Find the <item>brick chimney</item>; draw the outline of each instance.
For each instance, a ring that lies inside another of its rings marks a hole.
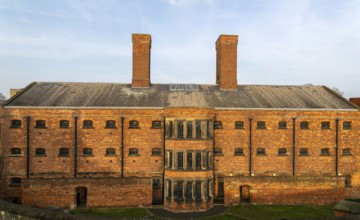
[[[237,90],[237,53],[238,35],[220,35],[216,42],[216,83],[219,85],[220,89],[227,90]]]
[[[133,48],[133,71],[132,84],[132,88],[149,88],[150,86],[150,59],[151,39],[151,35],[147,34],[133,34],[132,36]]]
[[[355,97],[357,98],[350,98],[349,101],[356,105],[360,107],[360,97]]]

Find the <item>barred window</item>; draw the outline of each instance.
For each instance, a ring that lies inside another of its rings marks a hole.
[[[173,164],[173,152],[169,152],[169,167],[172,168]]]
[[[200,181],[196,181],[195,186],[195,200],[198,201],[202,201],[202,200],[201,193],[202,195],[201,190],[202,190],[201,183]]]
[[[223,155],[222,152],[222,148],[215,148],[214,151],[214,155],[217,156],[222,156]]]
[[[193,153],[189,152],[187,154],[187,167],[188,169],[192,169],[193,168],[193,164],[192,160],[193,156],[192,158],[192,154]]]
[[[329,148],[322,148],[321,151],[321,155],[324,156],[330,156]]]
[[[176,186],[174,196],[176,197],[176,201],[180,202],[184,201],[183,194],[183,181],[178,181]]]
[[[16,178],[11,178],[10,181],[10,185],[16,186],[20,186],[21,184],[21,178],[15,177]]]
[[[201,122],[200,121],[196,121],[196,138],[199,139],[203,136],[202,135]]]
[[[258,121],[257,124],[257,129],[266,129],[266,123],[263,121]]]
[[[10,128],[20,128],[21,126],[21,120],[11,120],[11,124]]]
[[[326,130],[330,129],[330,122],[322,122],[321,125],[321,129]]]
[[[195,162],[196,162],[195,166],[196,164],[196,169],[201,169],[201,153],[196,153]]]
[[[67,120],[60,120],[59,125],[60,128],[69,128],[69,121]]]
[[[222,122],[220,121],[214,121],[213,124],[213,129],[222,129],[223,127],[222,126]]]
[[[244,122],[242,121],[236,121],[235,124],[235,129],[243,129],[244,127]]]
[[[183,169],[183,152],[178,152],[177,155],[177,164],[178,162],[177,166],[178,164],[178,169]]]
[[[129,128],[139,128],[139,121],[135,120],[131,120],[129,123]]]
[[[178,128],[178,138],[184,138],[184,127],[183,122],[178,122],[177,126]]]
[[[265,152],[265,148],[257,148],[256,151],[256,155],[259,156],[265,156],[266,155]]]
[[[244,156],[244,149],[242,148],[235,148],[235,154],[233,155],[238,156]]]
[[[21,148],[11,148],[11,155],[21,155]]]
[[[342,149],[342,155],[345,156],[351,156],[352,155],[351,150],[350,148],[346,148]]]
[[[300,129],[309,129],[309,123],[307,121],[304,121],[300,122]]]
[[[306,148],[300,148],[299,152],[300,154],[300,156],[308,156],[309,154],[308,153],[308,149]]]
[[[84,148],[83,151],[83,155],[86,156],[92,156],[93,154],[92,148]]]
[[[130,148],[129,151],[129,156],[138,156],[139,154],[138,148]]]
[[[115,156],[116,154],[116,149],[114,148],[107,148],[106,151],[106,156]]]
[[[193,186],[192,181],[188,181],[186,184],[186,193],[185,198],[186,196],[186,202],[191,202],[193,200],[192,197],[192,190]]]
[[[192,123],[193,122],[189,121],[187,123],[187,133],[186,137],[188,138],[192,138],[193,134],[193,129],[192,131],[193,128]]]
[[[161,154],[161,148],[152,148],[152,156],[160,156]]]
[[[161,121],[152,121],[152,128],[161,128],[162,126]]]
[[[35,124],[35,128],[46,128],[46,125],[45,120],[36,120]]]
[[[60,148],[59,151],[59,156],[69,156],[69,148]]]
[[[287,154],[287,149],[285,148],[279,148],[278,151],[278,155],[281,156],[286,156]]]
[[[114,120],[108,120],[107,119],[105,128],[116,128],[116,121]]]
[[[91,120],[84,120],[83,123],[83,128],[93,128],[93,121]]]
[[[36,148],[35,151],[35,155],[38,156],[45,156],[46,154],[46,150],[43,148]]]
[[[285,121],[281,121],[280,123],[279,121],[278,128],[281,129],[286,129],[287,127],[287,123]]]
[[[352,128],[351,122],[343,122],[343,130],[351,130]]]

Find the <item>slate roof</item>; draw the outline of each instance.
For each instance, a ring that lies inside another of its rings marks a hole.
[[[262,85],[238,85],[238,90],[234,91],[228,90],[220,90],[217,85],[173,84],[152,84],[150,89],[131,88],[131,84],[109,83],[81,83],[59,82],[34,82],[4,104],[5,107],[137,107],[141,108],[148,107],[193,107],[216,108],[240,108],[261,109],[261,108],[272,109],[358,109],[352,104],[326,87],[322,86],[284,86]]]

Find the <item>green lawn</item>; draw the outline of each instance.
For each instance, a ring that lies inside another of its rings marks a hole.
[[[329,205],[320,206],[312,205],[285,206],[277,205],[249,205],[243,206],[234,206],[229,208],[228,212],[233,215],[245,217],[253,219],[270,219],[293,218],[316,218],[333,217],[334,215],[333,206]]]
[[[126,218],[124,217],[131,218],[143,218],[150,215],[150,214],[146,209],[142,208],[117,208],[115,209],[75,209],[70,211],[70,213],[75,214],[79,214],[95,216],[114,217],[121,217]]]

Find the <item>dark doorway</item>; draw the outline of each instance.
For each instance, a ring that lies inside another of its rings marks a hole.
[[[250,203],[250,186],[246,185],[242,185],[244,186],[240,186],[240,203]]]
[[[85,187],[77,187],[76,190],[76,207],[80,208],[84,208],[87,207],[87,188]]]
[[[152,204],[155,205],[160,205],[162,204],[163,196],[163,188],[161,183],[161,179],[159,178],[153,178],[153,191]]]
[[[217,190],[217,196],[214,200],[214,204],[215,203],[219,204],[224,203],[224,184],[223,179],[219,180],[218,179]]]

